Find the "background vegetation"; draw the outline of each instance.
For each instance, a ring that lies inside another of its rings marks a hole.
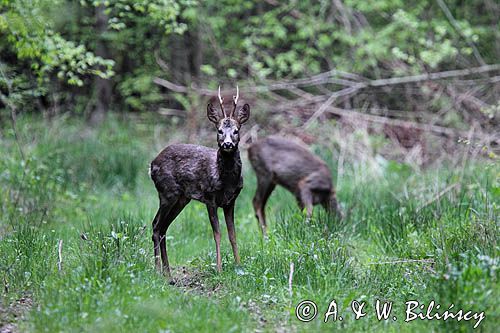
[[[107,1],[23,0],[0,0],[0,283],[3,288],[0,305],[0,331],[163,331],[318,331],[344,329],[348,331],[472,331],[472,322],[416,321],[404,324],[404,301],[412,299],[487,313],[480,330],[493,333],[499,322],[498,228],[500,181],[498,157],[500,93],[500,6],[496,1],[420,0],[412,3],[396,0],[266,1],[116,0]],[[245,187],[237,202],[236,221],[242,266],[234,266],[228,241],[222,242],[224,273],[216,274],[213,236],[203,204],[190,203],[168,231],[168,248],[177,283],[174,287],[154,271],[150,224],[157,207],[156,191],[147,176],[147,165],[167,143],[190,142],[215,146],[213,129],[205,119],[205,108],[220,83],[227,101],[238,83],[242,100],[252,106],[251,122],[244,128],[241,145],[244,167]],[[266,208],[271,225],[269,241],[261,240],[251,202],[256,182],[245,155],[246,144],[270,132],[298,136],[330,165],[346,220],[336,221],[319,209],[308,226],[290,193],[278,188]],[[301,323],[294,317],[295,305],[304,299],[316,300],[322,313],[335,297],[346,320],[324,324],[320,317],[310,323]],[[373,304],[376,299],[394,301],[397,321],[379,322],[373,315],[355,322],[348,309],[353,298]],[[294,264],[293,280],[289,285],[290,263]]]

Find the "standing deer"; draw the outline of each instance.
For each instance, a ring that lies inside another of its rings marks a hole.
[[[236,112],[239,95],[239,89],[233,99],[233,109],[228,116],[225,111],[219,87],[218,97],[222,118],[210,102],[207,106],[207,118],[216,125],[218,150],[203,146],[188,144],[174,144],[166,147],[152,162],[150,168],[150,174],[159,195],[160,205],[152,224],[155,262],[157,269],[161,271],[160,260],[160,253],[163,271],[170,277],[170,270],[166,248],[166,231],[173,221],[192,198],[206,204],[216,246],[217,271],[221,273],[222,267],[220,249],[220,232],[217,211],[219,206],[223,208],[229,238],[236,264],[240,263],[238,252],[234,224],[234,212],[235,202],[243,186],[243,179],[241,173],[242,166],[238,147],[240,126],[250,118],[250,106],[246,104]]]
[[[265,204],[277,184],[282,186],[294,194],[301,209],[306,208],[308,220],[312,214],[313,205],[320,204],[327,210],[341,216],[341,212],[337,202],[330,171],[326,163],[314,155],[302,145],[278,136],[269,136],[252,144],[248,150],[249,158],[257,177],[257,188],[253,203],[257,219],[264,235],[266,234]]]

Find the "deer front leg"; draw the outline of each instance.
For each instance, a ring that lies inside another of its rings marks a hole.
[[[217,271],[220,273],[222,270],[221,256],[220,249],[220,241],[221,237],[220,234],[219,223],[217,213],[217,208],[218,207],[214,206],[207,205],[207,208],[209,217],[213,231],[214,238],[216,245],[216,251]]]
[[[313,207],[313,195],[311,191],[308,187],[304,186],[300,189],[300,203],[301,209],[306,208],[306,221],[309,222],[312,215]]]
[[[265,214],[265,206],[268,199],[275,187],[275,185],[270,179],[271,176],[261,175],[263,176],[258,177],[257,184],[257,188],[255,196],[253,200],[253,204],[257,219],[261,228],[263,235],[266,236],[267,234],[267,226]]]
[[[335,214],[338,219],[343,219],[343,214],[339,204],[338,203],[336,196],[335,191],[332,190],[328,198],[326,198],[322,205],[329,212]]]
[[[233,201],[232,203],[222,209],[224,209],[224,215],[227,227],[228,235],[231,244],[234,257],[236,264],[240,264],[240,260],[238,252],[236,237],[234,222],[234,210],[235,202]]]

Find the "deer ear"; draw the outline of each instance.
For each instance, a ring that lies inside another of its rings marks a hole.
[[[245,104],[238,112],[237,115],[237,119],[240,124],[242,124],[246,122],[249,119],[250,115],[250,108],[249,104]]]
[[[210,121],[217,125],[219,120],[219,116],[217,111],[210,102],[207,106],[207,116]]]

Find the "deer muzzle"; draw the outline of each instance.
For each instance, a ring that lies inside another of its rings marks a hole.
[[[233,150],[235,147],[234,143],[231,141],[226,141],[224,142],[223,142],[222,146],[221,146],[223,150]]]

